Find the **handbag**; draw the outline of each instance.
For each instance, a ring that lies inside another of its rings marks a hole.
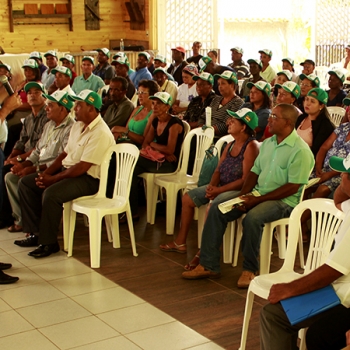
[[[162,163],[165,161],[165,155],[160,152],[153,149],[149,146],[147,146],[147,147],[140,150],[140,155],[143,157],[155,162]]]
[[[218,151],[216,147],[212,144],[205,152],[205,156],[202,165],[198,181],[198,187],[203,186],[209,184],[211,179],[214,172],[217,167],[219,159],[218,155]]]

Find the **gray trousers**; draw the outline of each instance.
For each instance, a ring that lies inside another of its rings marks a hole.
[[[85,174],[75,178],[64,179],[44,189],[37,187],[35,181],[37,173],[25,176],[20,180],[18,186],[23,223],[23,232],[39,235],[39,244],[52,244],[57,242],[57,237],[59,230],[63,208],[63,203],[67,202],[82,196],[93,195],[98,191],[99,184],[99,180]]]
[[[15,220],[15,224],[21,226],[23,226],[22,219],[20,203],[18,191],[18,183],[20,179],[20,177],[10,172],[5,175],[5,183],[8,195],[9,200],[12,208],[12,214]]]

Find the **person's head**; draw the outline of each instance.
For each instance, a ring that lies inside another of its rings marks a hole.
[[[157,82],[159,86],[163,86],[163,85],[168,78],[167,73],[164,68],[160,67],[158,68],[156,68],[153,72],[153,79]]]
[[[3,63],[1,63],[0,66],[0,75],[4,75],[8,77],[9,78],[11,78],[11,66],[7,64]]]
[[[282,103],[277,105],[273,108],[272,112],[269,117],[268,122],[269,132],[278,136],[288,134],[294,129],[295,125],[297,119],[299,114],[297,109],[294,105]]]
[[[208,52],[207,55],[210,59],[211,57],[212,62],[215,64],[217,63],[218,53],[216,50],[212,50]]]
[[[213,79],[217,79],[218,83],[218,89],[220,93],[223,97],[226,97],[234,95],[236,87],[238,84],[237,76],[234,72],[226,70],[221,74],[215,74]]]
[[[109,87],[109,95],[111,99],[114,103],[119,103],[126,95],[127,90],[128,86],[128,81],[123,77],[115,77],[111,79]]]
[[[137,94],[138,94],[138,98],[140,105],[144,105],[148,101],[150,96],[154,96],[160,89],[159,85],[153,80],[148,80],[144,79],[139,82]]]
[[[39,67],[43,62],[42,57],[40,53],[41,52],[36,51],[29,53],[29,59],[34,59],[37,63]]]
[[[146,51],[150,56],[149,62],[148,63],[148,67],[151,67],[154,63],[154,59],[155,55],[153,50],[146,50]]]
[[[154,116],[158,118],[159,118],[167,114],[171,106],[172,100],[172,99],[169,93],[165,92],[157,92],[152,96],[148,97],[152,100],[153,112]]]
[[[108,62],[110,55],[110,51],[106,48],[97,48],[99,49],[94,50],[98,52],[97,59],[98,62],[103,65],[104,64],[107,62]]]
[[[326,107],[328,100],[328,95],[323,89],[319,88],[314,88],[309,91],[306,96],[304,102],[304,109],[306,114],[311,115],[319,115],[325,112],[328,117],[328,113]]]
[[[68,98],[67,92],[63,91],[55,91],[53,94],[49,95],[44,94],[44,96],[47,100],[46,106],[47,118],[59,124],[63,121],[70,112],[74,105],[71,99]]]
[[[211,74],[204,72],[201,73],[201,74],[197,76],[193,76],[192,78],[196,83],[196,90],[199,96],[203,98],[205,98],[209,95],[213,88],[214,80],[213,76]]]
[[[346,119],[347,117],[346,121],[349,122],[350,122],[350,97],[346,97],[343,101],[343,104],[346,109]]]
[[[172,51],[172,60],[176,62],[177,63],[181,63],[185,58],[186,51],[183,47],[179,46],[176,47],[171,49]]]
[[[182,75],[183,83],[191,86],[196,82],[192,79],[193,76],[197,76],[198,74],[198,70],[196,66],[191,64],[190,64],[183,68]]]
[[[277,104],[294,104],[297,99],[299,98],[300,94],[300,89],[299,85],[294,82],[290,81],[288,81],[281,85],[277,84],[275,84],[275,86],[278,90],[278,94],[276,100]]]
[[[117,60],[117,58],[122,57],[128,58],[126,57],[128,56],[124,53],[126,52],[121,51],[117,52],[117,53],[113,55],[113,60]]]
[[[93,71],[94,67],[94,61],[93,57],[89,56],[84,56],[82,60],[82,66],[81,64],[82,73],[87,75],[91,75]]]
[[[27,81],[40,81],[41,79],[41,74],[36,61],[32,59],[27,59],[29,60],[25,60],[22,66],[22,67],[24,70],[24,74]]]
[[[254,59],[250,59],[246,62],[249,64],[250,69],[250,73],[254,76],[259,76],[262,69],[262,64],[260,60]]]
[[[233,47],[235,48],[231,48],[231,58],[233,62],[240,62],[242,59],[243,53],[243,49],[239,47]]]
[[[194,41],[196,42],[193,42],[192,48],[193,54],[194,56],[198,55],[200,50],[202,46],[202,43],[198,41]]]
[[[263,65],[268,65],[271,60],[272,56],[272,51],[268,49],[263,49],[258,51],[260,54],[260,59]]]
[[[261,108],[266,108],[270,109],[271,105],[270,95],[271,93],[271,85],[268,83],[264,81],[259,81],[254,84],[255,83],[249,82],[248,81],[247,86],[250,90],[250,95],[249,93],[250,101],[254,107],[257,106],[261,106]]]
[[[336,70],[332,70],[328,72],[329,76],[328,85],[330,89],[341,89],[345,80],[345,76],[341,69],[337,69]]]
[[[52,74],[55,74],[55,83],[58,89],[62,89],[69,85],[72,77],[72,73],[70,69],[66,67],[61,66],[57,66],[56,68],[52,70]]]
[[[45,103],[45,98],[43,94],[46,93],[45,89],[42,83],[33,81],[28,83],[24,86],[24,89],[25,93],[26,91],[28,104],[33,108],[40,107],[44,105]]]
[[[208,72],[206,73],[214,74],[215,72],[215,65],[210,57],[206,56],[205,56],[201,58],[198,63],[200,73],[201,72]]]
[[[334,156],[330,157],[329,162],[329,164],[332,170],[336,171],[341,172],[341,178],[340,189],[348,196],[350,196],[350,155],[349,153],[345,159],[340,157]]]
[[[130,65],[128,60],[125,55],[124,57],[118,57],[117,59],[112,61],[111,66],[112,64],[115,68],[116,75],[118,76],[125,77],[123,78],[127,77]]]
[[[305,97],[310,90],[312,89],[320,86],[320,81],[318,77],[314,74],[307,75],[303,74],[302,74],[299,76],[301,80],[300,86],[301,88],[301,94],[299,94],[303,97]]]
[[[287,58],[283,58],[282,61],[282,68],[283,70],[287,70],[291,72],[294,72],[294,60],[288,57]]]
[[[148,64],[150,59],[150,55],[146,52],[140,52],[138,55],[137,64],[137,68],[139,69],[146,68]]]
[[[44,56],[46,59],[46,63],[49,69],[55,68],[58,64],[57,54],[56,51],[52,50],[48,50],[44,55]]]
[[[69,100],[70,99],[75,102],[74,108],[76,120],[82,122],[86,125],[90,124],[99,114],[99,112],[102,106],[102,100],[100,96],[95,92],[87,89],[82,91],[76,96],[69,96]]]
[[[292,79],[292,73],[288,70],[283,70],[277,73],[277,75],[276,84],[283,85],[285,82],[293,80]]]
[[[345,47],[345,51],[348,57],[349,55],[350,57],[350,44],[349,44]]]
[[[315,63],[314,61],[310,59],[306,59],[304,62],[300,63],[301,67],[302,65],[303,67],[302,73],[306,75],[309,75],[313,73],[315,68]]]
[[[64,56],[60,58],[60,62],[61,61],[63,66],[68,68],[72,71],[74,68],[75,64],[75,60],[73,56],[68,54],[65,54]]]
[[[243,133],[250,137],[251,136],[255,136],[255,129],[258,125],[258,116],[254,112],[247,108],[243,108],[235,112],[228,110],[226,112],[231,117],[227,119],[226,124],[228,128],[228,133],[232,135],[232,136],[236,136]]]
[[[156,55],[154,59],[154,67],[157,68],[161,67],[164,68],[166,67],[166,57],[161,55]]]

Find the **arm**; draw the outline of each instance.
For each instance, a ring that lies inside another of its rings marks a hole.
[[[343,190],[341,186],[338,186],[334,194],[334,203],[336,207],[340,210],[342,210],[341,206],[342,202],[343,202],[349,199],[350,198]],[[346,174],[342,176],[350,176]]]
[[[170,156],[174,154],[178,137],[181,132],[182,132],[183,128],[184,127],[179,124],[173,124],[169,129],[169,135],[167,145],[161,145],[154,142],[150,142],[150,146],[156,150],[166,155]]]
[[[3,103],[0,110],[0,118],[2,122],[5,121],[6,118],[8,114],[15,110],[19,108],[22,104],[21,100],[18,94],[19,93],[14,93],[14,94],[6,98]]]
[[[328,138],[322,145],[319,150],[316,156],[315,163],[316,176],[320,176],[322,173],[323,164],[327,153],[331,148],[334,142],[337,138],[338,137],[333,131],[332,133]]]

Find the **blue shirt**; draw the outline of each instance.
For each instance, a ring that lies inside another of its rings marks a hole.
[[[129,76],[131,81],[132,81],[136,89],[138,89],[138,85],[141,80],[144,79],[151,80],[153,79],[151,74],[148,70],[147,68],[143,68],[139,69],[134,72]]]

